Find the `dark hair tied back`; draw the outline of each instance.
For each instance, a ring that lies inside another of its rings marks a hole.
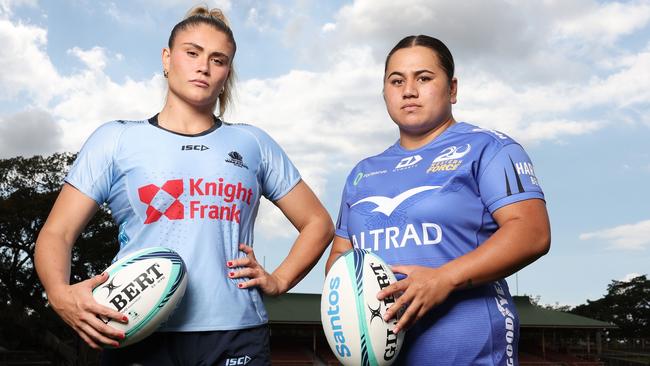
[[[419,35],[415,36],[411,35],[404,38],[398,42],[388,54],[385,63],[385,72],[386,72],[389,60],[394,53],[400,49],[418,46],[426,47],[432,50],[437,56],[441,66],[445,71],[450,83],[453,78],[455,69],[453,57],[450,51],[443,42],[436,38],[425,35]]]

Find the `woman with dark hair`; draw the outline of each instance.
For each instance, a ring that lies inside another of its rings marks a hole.
[[[69,284],[71,248],[79,234],[101,204],[107,203],[120,231],[117,259],[143,248],[161,245],[180,253],[188,268],[188,287],[178,308],[160,330],[141,342],[121,349],[104,350],[102,364],[172,365],[225,364],[269,365],[270,359],[268,319],[262,300],[262,294],[274,296],[286,292],[302,279],[318,260],[333,236],[333,225],[328,214],[279,145],[261,130],[249,125],[227,123],[220,119],[231,100],[236,45],[231,29],[220,10],[197,7],[171,31],[168,48],[162,51],[163,74],[168,81],[167,99],[160,113],[144,121],[113,121],[100,126],[86,142],[65,180],[65,184],[37,240],[36,267],[52,308],[92,347],[117,346],[125,334],[101,322],[98,316],[127,321],[124,315],[96,303],[91,294],[92,289],[108,280],[106,273],[73,285]],[[300,233],[286,258],[273,273],[267,273],[256,260],[253,251],[253,227],[261,196],[273,201]],[[213,115],[218,103],[219,117]]]
[[[353,169],[345,184],[334,242],[327,264],[328,269],[339,255],[353,247],[370,250],[388,262],[401,280],[378,293],[378,298],[401,294],[395,304],[383,315],[385,320],[399,316],[399,309],[404,310],[393,332],[407,331],[397,365],[517,365],[518,318],[504,278],[529,264],[549,251],[550,243],[550,227],[543,194],[528,156],[520,145],[502,133],[455,121],[451,109],[457,98],[458,82],[454,75],[454,62],[450,51],[440,40],[424,35],[405,37],[391,50],[386,59],[384,81],[384,98],[388,113],[399,129],[399,140],[382,153],[362,160]]]

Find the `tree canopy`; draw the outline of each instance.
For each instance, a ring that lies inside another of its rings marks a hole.
[[[640,275],[628,281],[620,281],[614,280],[607,286],[607,292],[603,298],[593,301],[587,299],[587,304],[580,305],[571,310],[571,312],[577,314],[616,324],[619,328],[611,331],[611,336],[619,339],[650,338],[650,281],[646,275]]]
[[[76,336],[48,306],[46,296],[34,268],[34,251],[36,239],[62,186],[64,177],[75,158],[75,154],[65,153],[50,156],[18,157],[0,160],[0,245],[0,321],[4,326],[0,328],[0,343],[10,349],[30,344],[36,348],[49,350],[54,358],[67,359],[70,352],[66,345],[74,344]],[[75,283],[101,272],[106,268],[117,251],[117,229],[107,210],[103,207],[93,218],[77,241],[72,254],[71,283]]]

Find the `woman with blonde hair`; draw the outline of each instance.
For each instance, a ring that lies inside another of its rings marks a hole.
[[[221,118],[231,101],[236,45],[232,32],[221,10],[196,7],[172,29],[168,45],[162,52],[163,73],[168,82],[167,100],[160,113],[145,121],[113,121],[100,126],[85,143],[70,171],[60,194],[37,240],[36,267],[52,307],[90,347],[117,346],[125,334],[99,321],[98,315],[126,322],[124,315],[95,303],[91,290],[109,279],[105,273],[73,285],[69,284],[71,250],[77,237],[99,206],[106,202],[120,230],[118,259],[140,249],[153,246],[169,247],[179,253],[186,263],[189,282],[183,301],[161,329],[145,340],[122,349],[105,350],[102,355],[103,364],[173,365],[228,364],[245,360],[247,365],[265,365],[270,363],[268,318],[262,301],[262,295],[275,296],[288,291],[314,266],[334,234],[330,217],[279,145],[261,130],[250,125],[225,123]],[[269,273],[256,261],[253,250],[253,228],[261,196],[271,200],[300,233],[286,258],[273,273]],[[213,115],[218,105],[219,115]]]

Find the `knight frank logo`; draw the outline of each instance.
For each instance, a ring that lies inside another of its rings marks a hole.
[[[169,180],[160,187],[154,184],[150,184],[139,188],[138,193],[140,201],[147,204],[146,217],[145,224],[149,224],[158,221],[163,215],[170,220],[179,220],[184,218],[184,205],[178,200],[184,190],[182,178],[181,179]]]

